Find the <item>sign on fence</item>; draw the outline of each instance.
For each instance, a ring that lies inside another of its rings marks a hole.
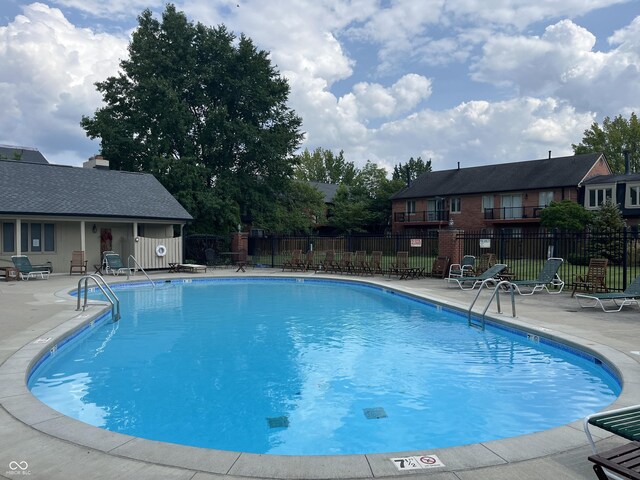
[[[422,239],[410,239],[410,246],[419,248],[422,247]]]
[[[489,239],[479,239],[479,247],[482,248],[491,248],[491,240]]]

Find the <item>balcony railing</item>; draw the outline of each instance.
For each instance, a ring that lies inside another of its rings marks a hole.
[[[436,223],[449,221],[449,210],[430,210],[428,211],[422,211],[409,213],[407,212],[398,212],[394,213],[394,222],[403,223],[414,223],[418,222],[423,223],[427,223],[431,222]]]
[[[536,219],[540,218],[540,213],[546,206],[522,206],[519,207],[486,208],[484,211],[484,218],[487,220],[509,220],[532,219]]]

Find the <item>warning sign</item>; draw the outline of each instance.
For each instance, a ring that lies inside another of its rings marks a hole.
[[[436,455],[423,455],[421,456],[389,458],[399,471],[409,470],[425,469],[441,467],[445,466]]]

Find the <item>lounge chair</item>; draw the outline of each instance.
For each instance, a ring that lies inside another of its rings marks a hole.
[[[608,259],[604,258],[591,258],[589,263],[588,270],[586,275],[577,275],[574,280],[573,284],[572,297],[575,295],[577,289],[580,288],[592,293],[599,291],[609,292],[606,283],[606,275],[608,264]]]
[[[495,277],[508,267],[506,264],[496,264],[491,267],[480,275],[473,277],[448,277],[444,279],[450,284],[454,282],[463,290],[473,289],[487,280],[492,280],[492,283],[497,284],[499,280]],[[466,284],[471,284],[471,286],[465,288]]]
[[[319,263],[319,269],[327,273],[333,272],[337,272],[337,264],[335,260],[335,250],[326,250],[324,259]]]
[[[72,257],[70,263],[70,275],[76,270],[81,274],[87,274],[87,261],[85,258],[84,251],[72,251]]]
[[[339,261],[337,265],[337,269],[342,273],[351,273],[354,271],[353,256],[352,252],[342,252]]]
[[[38,276],[43,279],[49,279],[49,270],[47,269],[34,268],[29,259],[27,255],[16,255],[11,257],[12,261],[14,265],[18,271],[21,279],[24,280],[28,280],[31,278],[38,278]]]
[[[379,274],[384,275],[384,271],[381,264],[382,262],[382,251],[372,251],[371,258],[369,264],[369,269],[372,274]]]
[[[305,254],[305,258],[302,260],[301,265],[301,270],[316,270],[316,267],[314,263],[315,252],[314,250],[310,250]]]
[[[613,312],[618,312],[626,305],[630,305],[634,304],[640,306],[638,299],[640,298],[640,275],[631,282],[623,292],[580,294],[574,295],[578,303],[582,308],[590,308],[601,307],[603,311],[608,313]],[[614,308],[607,309],[605,304],[610,302]]]
[[[474,269],[476,257],[472,255],[465,255],[460,263],[455,263],[450,265],[448,277],[454,277],[473,276],[475,273]]]
[[[558,275],[558,271],[563,262],[563,258],[556,258],[552,257],[547,260],[538,275],[536,279],[530,280],[518,280],[510,282],[514,287],[517,292],[521,295],[533,295],[536,291],[540,291],[544,289],[551,294],[560,294],[565,284]],[[549,285],[560,288],[557,291],[551,292],[548,287]],[[521,287],[530,287],[531,291],[526,290],[522,292]]]
[[[131,269],[125,266],[124,265],[119,254],[115,253],[105,253],[104,257],[106,265],[106,271],[114,275],[118,275],[121,273],[126,273],[130,276],[132,274]]]
[[[583,422],[584,430],[593,453],[588,459],[594,463],[593,468],[598,480],[623,479],[640,479],[640,405],[631,406],[592,414],[586,417]],[[632,442],[603,452],[598,452],[592,435],[589,429],[589,425],[597,427]]]
[[[302,270],[302,259],[301,261],[302,249],[297,249],[292,251],[290,259],[284,261],[283,264],[282,271],[288,268],[294,271],[298,269]]]
[[[366,251],[355,251],[355,258],[353,262],[353,267],[354,273],[364,275],[368,273],[371,274],[371,269],[369,264],[366,258]]]

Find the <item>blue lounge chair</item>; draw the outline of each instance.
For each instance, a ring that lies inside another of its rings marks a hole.
[[[34,268],[31,263],[29,259],[26,255],[16,255],[11,257],[15,267],[19,272],[21,279],[25,280],[29,280],[31,278],[38,278],[38,276],[43,279],[49,279],[49,269],[44,269]]]
[[[475,256],[471,255],[465,255],[460,263],[455,263],[450,265],[449,269],[449,273],[448,277],[453,277],[474,276],[475,259],[476,260]]]
[[[640,276],[638,276],[628,286],[623,292],[619,293],[615,292],[609,293],[576,294],[575,297],[579,305],[583,308],[590,308],[601,307],[603,311],[608,313],[613,312],[618,312],[626,305],[630,305],[634,304],[640,306],[638,300],[640,297]],[[614,308],[607,308],[604,303],[610,303]]]
[[[565,282],[558,276],[558,271],[563,262],[563,258],[552,258],[554,257],[548,259],[536,279],[528,280],[510,281],[511,284],[520,295],[533,295],[536,291],[540,291],[544,289],[551,294],[560,294],[565,284]],[[557,291],[551,292],[548,287],[549,285],[560,288]],[[531,291],[526,290],[522,292],[521,287],[530,287]]]
[[[507,264],[495,264],[480,275],[473,277],[447,277],[445,280],[450,284],[455,281],[462,290],[474,289],[475,287],[483,284],[487,280],[491,280],[494,285],[498,283],[497,275],[507,268]],[[471,286],[466,286],[471,283]]]
[[[121,258],[118,254],[114,253],[108,253],[104,255],[104,259],[106,264],[106,271],[114,275],[118,275],[121,273],[126,273],[130,275],[132,274],[130,269],[124,266],[122,262]]]

